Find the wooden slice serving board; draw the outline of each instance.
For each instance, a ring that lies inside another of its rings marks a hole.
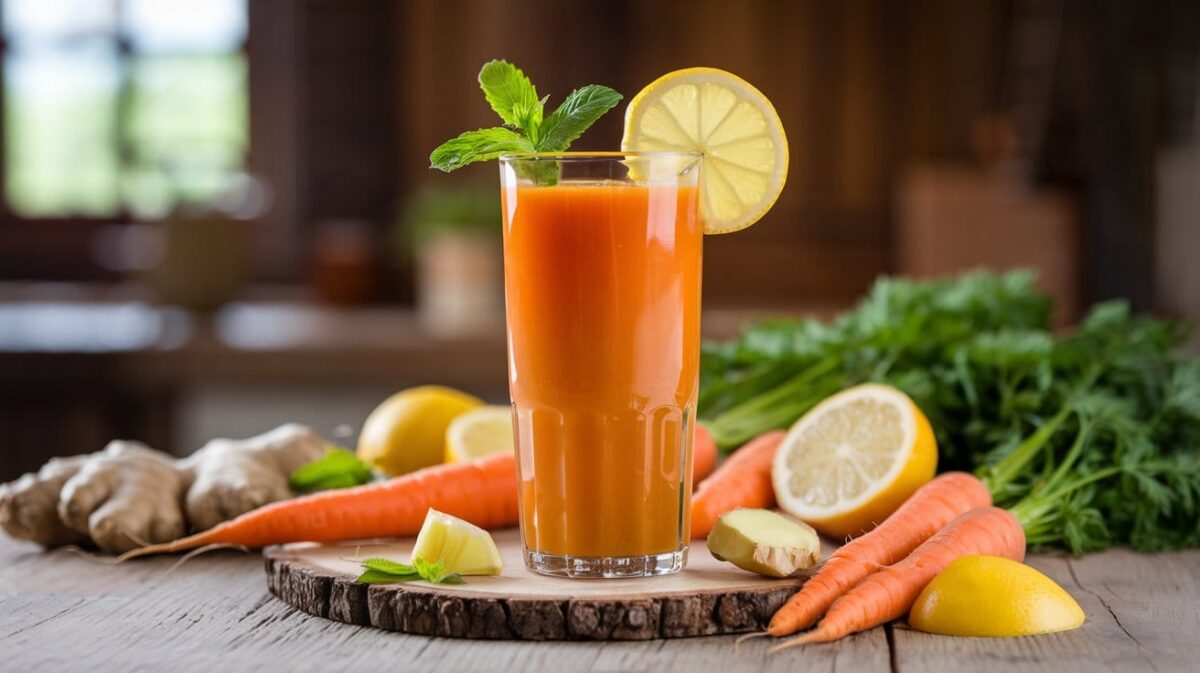
[[[528,572],[523,563],[519,533],[514,529],[494,533],[505,566],[500,577],[469,577],[465,585],[433,585],[419,581],[392,585],[359,585],[354,581],[361,568],[354,560],[377,556],[403,561],[409,558],[413,539],[386,540],[330,545],[307,543],[271,547],[264,551],[269,590],[279,599],[307,613],[337,621],[415,634],[470,638],[541,640],[641,640],[761,631],[775,610],[800,586],[802,579],[770,579],[751,574],[714,559],[701,540],[693,540],[686,569],[673,575],[644,578],[592,580],[545,577]]]

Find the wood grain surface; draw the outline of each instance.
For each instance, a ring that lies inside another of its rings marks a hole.
[[[1088,613],[1085,626],[1069,633],[1018,639],[962,639],[926,635],[895,626],[870,631],[833,644],[799,648],[770,656],[764,638],[748,641],[735,650],[733,636],[618,642],[531,642],[453,639],[399,634],[312,617],[272,597],[267,590],[261,555],[224,551],[198,557],[173,570],[177,557],[155,558],[114,567],[90,561],[66,551],[42,553],[35,546],[0,540],[0,671],[195,671],[224,673],[253,670],[288,671],[552,671],[758,671],[799,673],[810,671],[900,672],[947,671],[1189,671],[1200,659],[1200,551],[1145,556],[1120,549],[1076,559],[1033,555],[1029,562],[1063,584]]]

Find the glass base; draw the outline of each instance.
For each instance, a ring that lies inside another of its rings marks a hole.
[[[652,555],[621,557],[584,557],[550,554],[527,550],[523,551],[526,567],[535,573],[551,576],[574,578],[628,578],[670,574],[682,570],[687,558],[687,546],[678,551]]]

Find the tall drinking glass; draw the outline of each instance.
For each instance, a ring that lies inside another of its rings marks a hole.
[[[692,481],[692,447],[699,362],[702,226],[699,215],[698,175],[702,165],[700,154],[607,152],[510,155],[500,158],[510,386],[519,469],[521,524],[527,567],[538,573],[574,577],[629,577],[676,572],[686,561]]]

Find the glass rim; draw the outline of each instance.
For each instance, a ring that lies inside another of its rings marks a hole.
[[[500,155],[499,160],[503,162],[522,161],[584,161],[670,158],[681,159],[700,159],[704,157],[703,152],[662,150],[646,151],[632,151],[616,150],[614,151],[574,151],[552,152],[513,152]]]

